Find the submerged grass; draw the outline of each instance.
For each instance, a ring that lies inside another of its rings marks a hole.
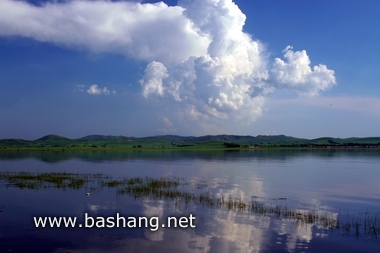
[[[268,216],[280,219],[290,219],[295,221],[299,224],[308,224],[317,225],[327,229],[339,229],[343,235],[349,235],[353,233],[357,236],[364,234],[367,238],[372,237],[377,238],[380,234],[380,213],[374,214],[364,213],[354,219],[347,221],[341,221],[340,215],[329,212],[321,212],[306,210],[293,209],[286,206],[271,204],[261,201],[254,200],[248,201],[232,196],[216,196],[203,189],[208,187],[203,187],[202,191],[196,190],[191,184],[180,178],[159,178],[141,177],[114,179],[110,175],[98,174],[56,173],[5,172],[0,172],[0,181],[8,182],[6,186],[13,186],[21,188],[34,189],[58,188],[63,189],[78,189],[82,188],[91,182],[93,191],[97,187],[102,188],[104,187],[116,189],[117,195],[128,195],[136,198],[146,198],[155,200],[159,199],[174,203],[176,206],[181,203],[192,204],[206,208],[214,208],[243,213],[252,213],[257,215]]]
[[[340,229],[342,235],[347,236],[354,235],[357,237],[364,235],[366,239],[374,238],[377,239],[380,235],[380,212],[372,214],[373,213],[364,212],[366,213],[360,213],[351,218],[351,220],[347,219],[344,221],[338,221],[337,229]]]

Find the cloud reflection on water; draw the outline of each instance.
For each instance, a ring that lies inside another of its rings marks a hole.
[[[250,212],[242,213],[224,208],[210,208],[195,204],[186,204],[175,205],[173,201],[166,201],[162,199],[135,198],[125,195],[117,195],[114,189],[95,189],[88,198],[84,195],[88,189],[62,191],[57,189],[33,190],[8,188],[2,192],[0,219],[5,227],[0,227],[0,231],[3,241],[9,242],[18,238],[48,238],[43,241],[47,246],[37,245],[36,251],[43,251],[44,247],[50,247],[49,252],[188,252],[236,252],[287,251],[324,252],[318,249],[327,241],[336,247],[343,247],[347,241],[352,249],[363,249],[370,252],[379,243],[352,236],[343,240],[339,229],[334,235],[321,224],[298,223],[293,219],[277,218],[271,215],[262,215]],[[216,152],[206,153],[198,157],[193,153],[189,157],[187,152],[181,154],[169,152],[168,157],[161,158],[149,153],[147,159],[140,155],[122,160],[101,160],[103,163],[81,160],[76,157],[57,163],[47,163],[37,159],[15,160],[0,159],[0,170],[43,172],[71,171],[76,173],[101,172],[117,177],[183,177],[190,185],[198,191],[208,191],[216,196],[233,196],[250,201],[253,195],[259,200],[270,204],[288,206],[300,211],[309,210],[333,217],[337,216],[338,205],[344,201],[356,210],[365,211],[368,203],[378,208],[376,186],[379,179],[376,160],[380,159],[372,153],[357,157],[341,153],[331,156],[324,154],[328,151],[279,153],[275,150],[273,154],[241,153],[230,153]],[[157,216],[162,220],[171,215],[179,216],[194,213],[197,218],[197,229],[161,228],[152,233],[149,228],[123,229],[93,229],[83,230],[47,229],[30,231],[24,228],[31,225],[25,222],[33,214],[65,215],[82,216],[84,212],[102,216],[113,215],[117,212],[127,215]],[[370,192],[368,198],[347,194],[339,190],[350,185],[350,179],[354,177],[361,182],[365,179]],[[3,229],[11,226],[15,229],[11,231]],[[0,242],[1,249],[9,249],[4,245]],[[361,170],[354,169],[360,165]],[[288,199],[279,200],[282,196]]]

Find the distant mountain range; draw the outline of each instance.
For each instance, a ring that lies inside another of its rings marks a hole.
[[[98,148],[182,148],[188,147],[193,148],[250,148],[263,146],[297,147],[341,146],[348,147],[354,146],[359,147],[380,147],[380,137],[350,138],[341,138],[325,137],[314,139],[307,139],[281,135],[260,135],[256,136],[226,135],[209,135],[197,137],[191,136],[168,135],[144,137],[133,137],[102,135],[90,135],[76,139],[71,139],[56,135],[47,135],[43,137],[35,140],[11,139],[4,139],[0,140],[0,147],[3,148],[46,148],[52,147],[73,148],[81,148],[85,147]]]

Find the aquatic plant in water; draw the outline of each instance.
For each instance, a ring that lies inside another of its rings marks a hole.
[[[79,189],[85,185],[89,180],[89,178],[93,176],[90,174],[85,174],[61,173],[45,173],[15,172],[0,172],[0,180],[6,180],[10,186],[16,186],[22,189],[25,188],[31,189],[50,188],[48,187],[62,188]]]

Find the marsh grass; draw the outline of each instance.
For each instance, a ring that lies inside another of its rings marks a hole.
[[[353,235],[357,237],[364,235],[366,239],[372,238],[377,240],[380,235],[380,212],[376,213],[370,213],[366,212],[364,213],[360,213],[355,215],[350,219],[348,218],[343,221],[338,221],[336,228],[340,230],[342,235],[349,236]]]
[[[16,186],[22,189],[26,188],[29,189],[36,189],[47,188],[51,187],[63,189],[67,188],[72,189],[79,189],[83,187],[89,180],[92,177],[91,174],[83,174],[61,173],[41,173],[19,172],[18,173],[12,172],[0,172],[0,180],[6,180],[10,186]]]
[[[316,224],[320,225],[324,228],[336,228],[338,220],[335,216],[328,212],[320,213],[320,212],[304,210],[292,209],[286,206],[276,205],[254,200],[250,201],[245,201],[244,199],[231,196],[224,196],[218,197],[206,191],[198,192],[187,189],[178,189],[181,184],[181,179],[173,179],[161,178],[161,179],[143,178],[139,179],[135,179],[133,184],[124,185],[124,187],[118,189],[117,192],[120,195],[124,194],[129,195],[135,198],[161,199],[173,201],[177,204],[180,202],[187,204],[193,204],[207,208],[213,208],[224,209],[241,213],[252,213],[265,216],[271,216],[280,219],[292,219],[296,221],[300,224]]]
[[[207,185],[203,185],[199,191],[199,188],[181,178],[161,178],[139,177],[115,179],[108,175],[100,174],[49,173],[11,172],[0,172],[0,180],[5,181],[7,187],[14,186],[22,189],[26,188],[35,190],[48,188],[71,189],[80,189],[91,184],[91,189],[105,188],[114,189],[119,196],[126,195],[130,196],[136,199],[143,198],[154,200],[164,200],[177,206],[183,203],[187,205],[192,204],[203,208],[216,209],[223,209],[240,213],[252,213],[256,215],[269,216],[278,219],[287,219],[293,220],[298,224],[316,225],[325,229],[329,229],[340,230],[342,234],[346,236],[353,235],[358,236],[363,235],[367,238],[377,238],[380,234],[380,213],[372,214],[367,212],[359,214],[354,219],[352,215],[343,220],[339,214],[326,211],[315,211],[290,208],[285,205],[278,205],[256,200],[246,201],[244,199],[232,196],[216,196],[207,191]]]

